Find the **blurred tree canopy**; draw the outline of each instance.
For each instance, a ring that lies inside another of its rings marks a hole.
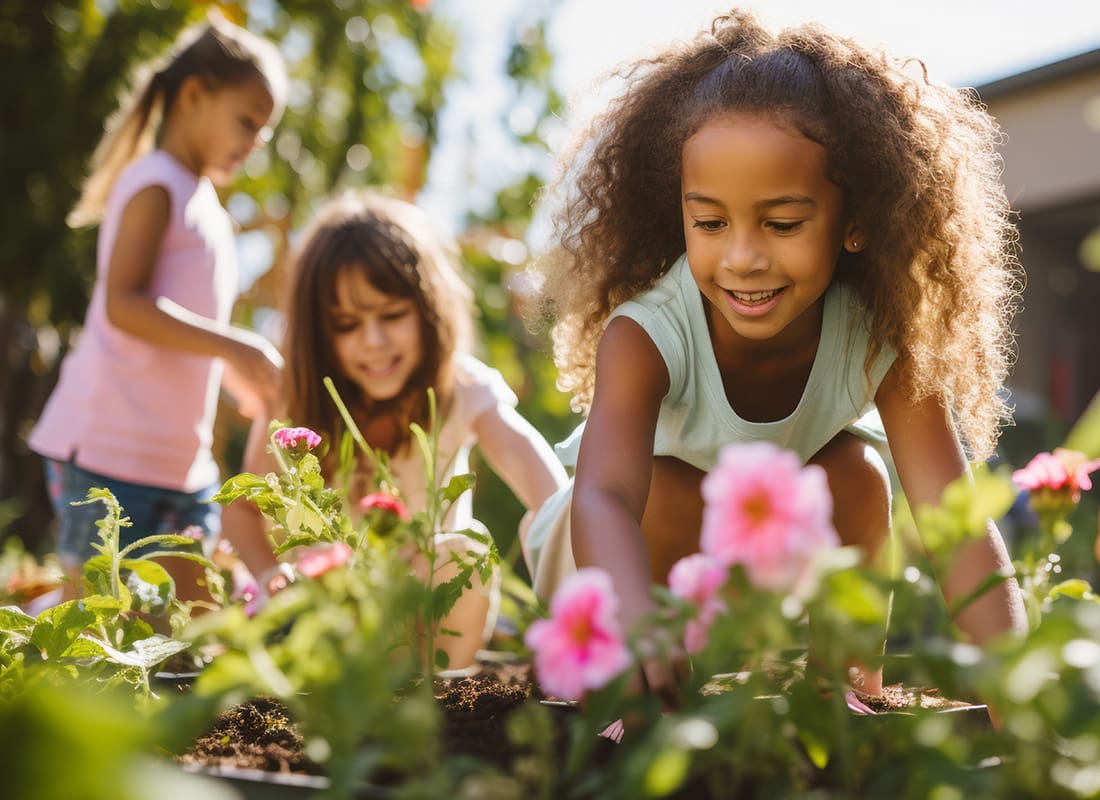
[[[26,449],[25,438],[55,382],[60,360],[79,331],[95,272],[95,229],[70,230],[63,221],[78,195],[88,159],[137,66],[161,54],[185,25],[202,20],[212,6],[230,19],[280,44],[291,79],[287,108],[268,147],[255,152],[223,199],[248,234],[265,242],[272,266],[245,292],[237,309],[238,323],[251,324],[253,311],[277,305],[289,238],[327,194],[347,186],[385,187],[411,200],[421,188],[436,141],[448,82],[460,77],[454,64],[459,32],[425,0],[266,0],[177,3],[166,0],[13,0],[0,8],[0,67],[9,78],[0,84],[2,189],[0,193],[0,319],[2,410],[0,417],[0,531],[20,536],[32,550],[48,550],[50,514],[37,457]],[[499,192],[494,210],[469,217],[460,245],[478,296],[485,359],[500,368],[521,397],[521,409],[553,442],[573,424],[565,397],[554,389],[554,369],[542,346],[515,317],[520,299],[511,290],[527,256],[522,242],[539,178],[531,173]],[[551,85],[544,18],[517,26],[509,59],[500,70],[540,121],[559,113],[562,101]],[[477,513],[499,537],[505,553],[521,509],[499,481],[488,475],[475,494]],[[222,412],[219,435],[227,444],[222,467],[235,471],[233,441],[243,434],[243,421]],[[515,136],[517,146],[547,150],[538,126]]]

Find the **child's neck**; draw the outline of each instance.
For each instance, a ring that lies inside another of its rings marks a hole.
[[[405,439],[400,420],[393,414],[376,415],[365,421],[360,427],[365,440],[372,448],[393,456],[398,450],[403,448]]]
[[[823,319],[823,302],[815,314],[810,310],[780,335],[765,341],[749,340],[736,334],[723,319],[716,319],[708,313],[708,321],[715,358],[729,405],[740,418],[750,422],[770,422],[784,419],[795,411],[802,399],[818,350]]]

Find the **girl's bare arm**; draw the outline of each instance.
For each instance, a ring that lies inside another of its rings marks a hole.
[[[149,291],[154,269],[169,222],[170,199],[164,186],[150,186],[136,193],[123,212],[110,262],[106,283],[106,311],[110,323],[123,331],[157,345],[201,355],[225,358],[270,406],[277,397],[282,359],[276,348],[261,335],[243,329],[223,325],[193,312],[166,298],[152,296]]]
[[[511,489],[527,510],[537,510],[550,496],[567,483],[568,479],[564,468],[551,447],[533,425],[513,408],[498,404],[479,416],[473,426],[478,439],[478,446],[491,468]]]
[[[947,411],[937,397],[930,397],[914,403],[900,389],[900,366],[895,364],[877,392],[876,401],[902,486],[910,506],[915,509],[921,504],[938,505],[945,487],[952,481],[971,472]],[[950,557],[949,563],[932,562],[949,608],[968,596],[993,572],[1012,575],[1012,564],[1002,537],[993,520],[988,520],[985,535],[968,543]],[[980,646],[1005,633],[1025,634],[1027,629],[1026,615],[1017,582],[1011,576],[957,614],[954,620],[968,638]]]
[[[669,389],[668,371],[652,340],[634,320],[616,317],[607,327],[597,351],[596,380],[593,400],[580,447],[576,470],[571,522],[574,554],[578,566],[598,566],[609,572],[621,601],[620,618],[628,629],[638,617],[652,610],[650,559],[640,525],[649,492],[653,466],[653,445],[660,402]]]

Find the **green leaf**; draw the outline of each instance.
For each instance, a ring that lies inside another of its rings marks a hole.
[[[1071,597],[1078,600],[1085,599],[1091,599],[1095,596],[1091,586],[1086,580],[1080,579],[1068,579],[1050,588],[1048,595],[1051,599],[1061,596]]]
[[[1098,393],[1088,405],[1069,433],[1063,445],[1064,448],[1081,452],[1090,458],[1100,457],[1100,393]]]
[[[72,600],[58,605],[44,611],[38,616],[34,630],[31,636],[31,642],[40,649],[47,660],[59,659],[85,629],[97,621],[97,615],[83,607],[80,600]]]
[[[869,624],[886,621],[889,604],[888,597],[856,570],[849,570],[831,575],[827,582],[829,589],[829,600],[848,617],[858,623]]]
[[[441,489],[441,498],[448,503],[453,503],[465,492],[472,489],[476,482],[476,476],[472,472],[453,476],[445,488]]]
[[[465,589],[471,585],[470,579],[473,572],[473,567],[465,564],[453,578],[434,587],[432,591],[432,610],[437,620],[443,618],[453,607],[462,595]]]
[[[105,595],[109,596],[112,594],[111,577],[112,558],[101,554],[88,559],[83,566],[83,578],[88,595]]]
[[[98,618],[102,620],[115,615],[122,610],[122,605],[118,599],[110,595],[104,594],[99,595],[90,595],[84,598],[80,601],[82,606],[87,610],[91,611],[96,614]]]
[[[170,657],[185,650],[190,646],[190,642],[180,641],[155,633],[152,637],[135,641],[128,650],[120,650],[97,638],[89,636],[85,638],[101,648],[108,659],[117,664],[150,670]]]
[[[11,632],[24,632],[29,633],[35,624],[35,618],[16,606],[4,606],[0,608],[0,631]]]
[[[818,769],[823,769],[828,765],[829,757],[828,742],[821,739],[812,731],[801,726],[798,730],[798,735],[807,755],[814,766]]]
[[[314,545],[318,543],[318,538],[307,534],[297,533],[288,536],[279,544],[275,547],[273,551],[275,555],[279,555],[297,547]]]
[[[446,651],[440,648],[436,648],[434,659],[435,668],[438,670],[445,670],[449,668],[450,662],[450,658]]]
[[[965,542],[985,535],[988,520],[1001,518],[1011,506],[1017,493],[1006,470],[990,471],[976,466],[972,481],[965,475],[946,486],[938,506],[923,504],[915,509],[915,519],[924,545],[931,555],[945,555]]]
[[[674,791],[681,786],[687,776],[690,765],[690,754],[685,750],[678,747],[664,747],[651,761],[645,773],[644,784],[647,795],[653,797],[663,797]]]
[[[155,561],[138,559],[123,559],[120,564],[120,570],[126,570],[125,584],[134,602],[133,608],[155,615],[163,614],[175,593],[174,582],[163,566]]]
[[[266,491],[268,486],[264,477],[250,473],[241,473],[227,480],[216,495],[211,500],[226,505],[242,497],[246,497],[255,492]]]

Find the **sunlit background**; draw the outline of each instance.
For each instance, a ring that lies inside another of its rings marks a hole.
[[[580,119],[600,108],[619,86],[597,80],[618,64],[706,27],[720,7],[710,0],[343,0],[309,3],[269,0],[187,3],[153,0],[76,2],[24,0],[5,5],[0,24],[3,188],[0,192],[0,329],[2,406],[0,466],[0,538],[13,534],[39,552],[50,546],[51,520],[37,459],[24,440],[55,380],[60,359],[78,335],[94,271],[94,230],[71,231],[63,225],[91,152],[133,66],[163,51],[182,26],[202,18],[209,6],[280,44],[292,77],[288,108],[269,147],[254,153],[224,199],[241,223],[242,294],[236,321],[278,338],[278,306],[288,250],[313,208],[328,194],[348,186],[381,186],[427,207],[440,228],[457,238],[478,297],[484,358],[501,370],[520,396],[521,410],[554,442],[577,422],[556,382],[544,336],[521,323],[525,265],[545,240],[547,228],[532,201],[551,174],[554,154]],[[1018,218],[1028,284],[1017,328],[1020,354],[1010,385],[1018,424],[1003,437],[1002,459],[1018,465],[1037,450],[1054,446],[1100,388],[1100,12],[1100,7],[1080,0],[1008,1],[932,0],[914,3],[778,0],[750,5],[773,27],[817,20],[835,31],[923,61],[932,80],[974,88],[1006,132],[1004,178]],[[521,507],[493,475],[479,475],[477,509],[506,550]],[[226,475],[238,468],[244,422],[226,407],[219,420],[220,455]]]

